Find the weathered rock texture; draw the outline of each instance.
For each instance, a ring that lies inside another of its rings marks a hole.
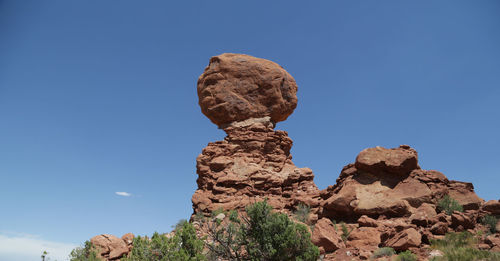
[[[211,58],[209,64],[198,80],[197,88],[201,110],[212,122],[222,127],[230,123],[243,121],[252,118],[261,118],[268,117],[274,123],[285,120],[297,106],[297,86],[293,77],[280,66],[272,61],[241,54],[226,53]]]
[[[434,206],[440,198],[447,194],[463,205],[465,209],[476,210],[480,208],[482,201],[474,192],[472,184],[448,180],[441,172],[430,170],[422,170],[418,165],[418,156],[415,150],[406,145],[402,145],[398,148],[390,149],[378,147],[363,150],[358,156],[355,163],[347,165],[342,171],[335,185],[327,188],[322,194],[322,211],[321,216],[325,216],[346,219],[356,219],[363,215],[374,217],[382,216],[395,217],[409,216],[425,203]],[[415,217],[416,222],[428,222],[416,220],[420,217]]]
[[[198,188],[192,198],[194,212],[209,214],[213,211],[221,208],[225,210],[237,209],[242,210],[248,205],[257,201],[261,201],[267,198],[269,203],[277,210],[288,212],[293,211],[300,202],[315,208],[319,208],[319,190],[313,182],[313,172],[307,168],[298,168],[293,164],[290,152],[292,141],[284,131],[274,131],[271,126],[260,123],[254,123],[249,126],[241,127],[230,127],[225,129],[227,135],[226,140],[210,143],[197,158]]]
[[[107,234],[103,234],[93,237],[90,241],[94,247],[98,250],[99,255],[102,260],[118,260],[122,257],[126,256],[129,252],[132,246],[134,235],[131,233],[126,233],[121,239],[115,236]]]

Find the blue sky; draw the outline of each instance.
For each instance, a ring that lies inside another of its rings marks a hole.
[[[499,199],[500,176],[498,154],[500,126],[500,1],[319,1],[312,4],[296,1],[4,1],[0,3],[0,193],[0,242],[8,246],[0,250],[0,259],[25,260],[13,251],[16,242],[32,242],[58,253],[101,233],[108,233],[120,236],[128,232],[142,235],[170,231],[172,225],[191,214],[191,196],[196,188],[195,159],[208,142],[222,139],[225,135],[201,113],[197,103],[196,82],[211,56],[226,52],[243,53],[276,61],[294,76],[299,86],[299,105],[287,121],[278,124],[277,129],[287,130],[294,141],[292,152],[296,166],[312,168],[321,189],[334,183],[342,167],[351,162],[362,149],[375,146],[395,147],[401,144],[409,144],[418,150],[422,168],[441,171],[451,179],[473,182],[479,195],[486,199]],[[120,196],[114,192],[128,192],[131,196]]]

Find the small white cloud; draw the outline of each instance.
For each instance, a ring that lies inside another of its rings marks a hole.
[[[0,234],[0,260],[20,261],[29,260],[40,260],[43,251],[47,251],[48,253],[49,260],[58,260],[60,261],[67,260],[72,249],[78,246],[76,245],[67,243],[48,241],[32,235],[21,234],[17,235],[12,235]]]
[[[116,195],[127,197],[131,196],[133,194],[126,192],[115,192]]]

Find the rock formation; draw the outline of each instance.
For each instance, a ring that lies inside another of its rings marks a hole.
[[[285,120],[297,106],[297,86],[293,77],[277,64],[268,60],[261,59],[246,55],[225,53],[211,58],[209,64],[198,80],[197,88],[201,110],[212,122],[222,127],[233,122],[239,122],[254,118],[267,118],[274,123]]]
[[[297,103],[296,93],[297,87],[293,78],[280,66],[270,61],[240,54],[223,54],[210,59],[210,63],[198,80],[199,103],[203,113],[227,133],[227,137],[222,141],[209,143],[197,160],[198,188],[192,198],[194,212],[209,213],[220,208],[224,210],[241,209],[253,202],[266,199],[276,210],[292,212],[301,202],[315,208],[319,207],[319,190],[313,182],[313,175],[311,169],[295,167],[290,152],[292,141],[285,131],[277,131],[273,129],[276,122],[284,120],[293,112]]]
[[[125,255],[128,254],[132,246],[134,236],[132,233],[128,233],[123,235],[121,239],[115,236],[107,234],[103,234],[93,237],[90,241],[94,247],[98,250],[99,257],[104,260],[118,260]]]
[[[364,149],[356,158],[355,162],[344,167],[335,184],[321,191],[314,184],[312,171],[307,168],[298,168],[293,164],[290,152],[292,141],[285,131],[274,130],[275,123],[285,119],[293,112],[297,102],[296,95],[297,87],[292,77],[280,66],[267,60],[236,54],[224,54],[212,58],[209,65],[198,80],[199,103],[203,113],[228,134],[224,140],[210,143],[197,158],[198,188],[192,198],[194,212],[207,216],[214,210],[241,210],[249,204],[266,199],[277,210],[291,215],[300,203],[311,206],[311,214],[308,223],[314,225],[312,240],[326,255],[326,259],[339,260],[357,258],[366,259],[379,247],[388,246],[400,251],[419,248],[447,232],[478,229],[478,218],[486,213],[498,213],[500,203],[492,200],[486,204],[475,194],[471,183],[451,181],[439,171],[420,169],[417,151],[406,145],[391,149],[379,147]],[[457,212],[450,216],[438,212],[437,203],[444,195],[449,195],[463,205],[465,213]],[[329,220],[344,221],[351,231],[345,242],[340,239],[339,228]],[[491,239],[490,247],[496,247]]]
[[[266,199],[275,210],[287,214],[294,219],[294,212],[301,203],[310,207],[310,215],[306,222],[312,229],[312,242],[318,246],[325,260],[368,260],[379,247],[391,247],[398,251],[410,250],[419,256],[419,260],[426,260],[433,256],[443,254],[429,248],[430,240],[442,238],[446,233],[469,230],[473,233],[487,228],[479,222],[486,214],[500,216],[500,200],[485,202],[477,196],[471,183],[450,180],[440,171],[420,169],[417,152],[407,144],[391,149],[379,147],[365,149],[359,153],[354,163],[349,164],[342,169],[335,184],[320,191],[314,183],[311,169],[295,167],[290,152],[293,143],[285,131],[274,130],[275,124],[286,119],[297,106],[297,86],[292,76],[277,64],[270,61],[240,54],[223,54],[211,58],[208,66],[199,78],[197,87],[201,111],[228,135],[222,141],[210,142],[202,151],[196,161],[198,187],[192,198],[193,215],[191,219],[202,236],[208,225],[195,221],[195,216],[202,215],[207,217],[217,210],[243,210],[247,205]],[[128,234],[121,239],[108,235],[102,235],[92,238],[92,243],[102,249],[101,256],[107,260],[115,260],[127,254],[130,249],[133,236]],[[446,214],[438,208],[438,203],[447,194],[463,206],[464,211]],[[500,233],[481,237],[478,248],[500,252]],[[228,218],[223,213],[214,217],[220,222]],[[496,227],[500,231],[500,222]]]

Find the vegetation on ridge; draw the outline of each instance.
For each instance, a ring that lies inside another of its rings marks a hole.
[[[447,233],[443,239],[435,240],[431,240],[431,247],[439,250],[443,252],[443,257],[436,257],[431,260],[435,261],[464,261],[485,260],[496,261],[500,260],[500,253],[491,252],[477,249],[475,246],[477,242],[477,238],[471,233],[466,231],[465,232],[455,233]]]
[[[450,215],[455,211],[463,212],[463,206],[459,204],[460,203],[448,195],[445,195],[443,198],[438,201],[438,208],[441,212],[442,211],[446,212],[446,214]]]

